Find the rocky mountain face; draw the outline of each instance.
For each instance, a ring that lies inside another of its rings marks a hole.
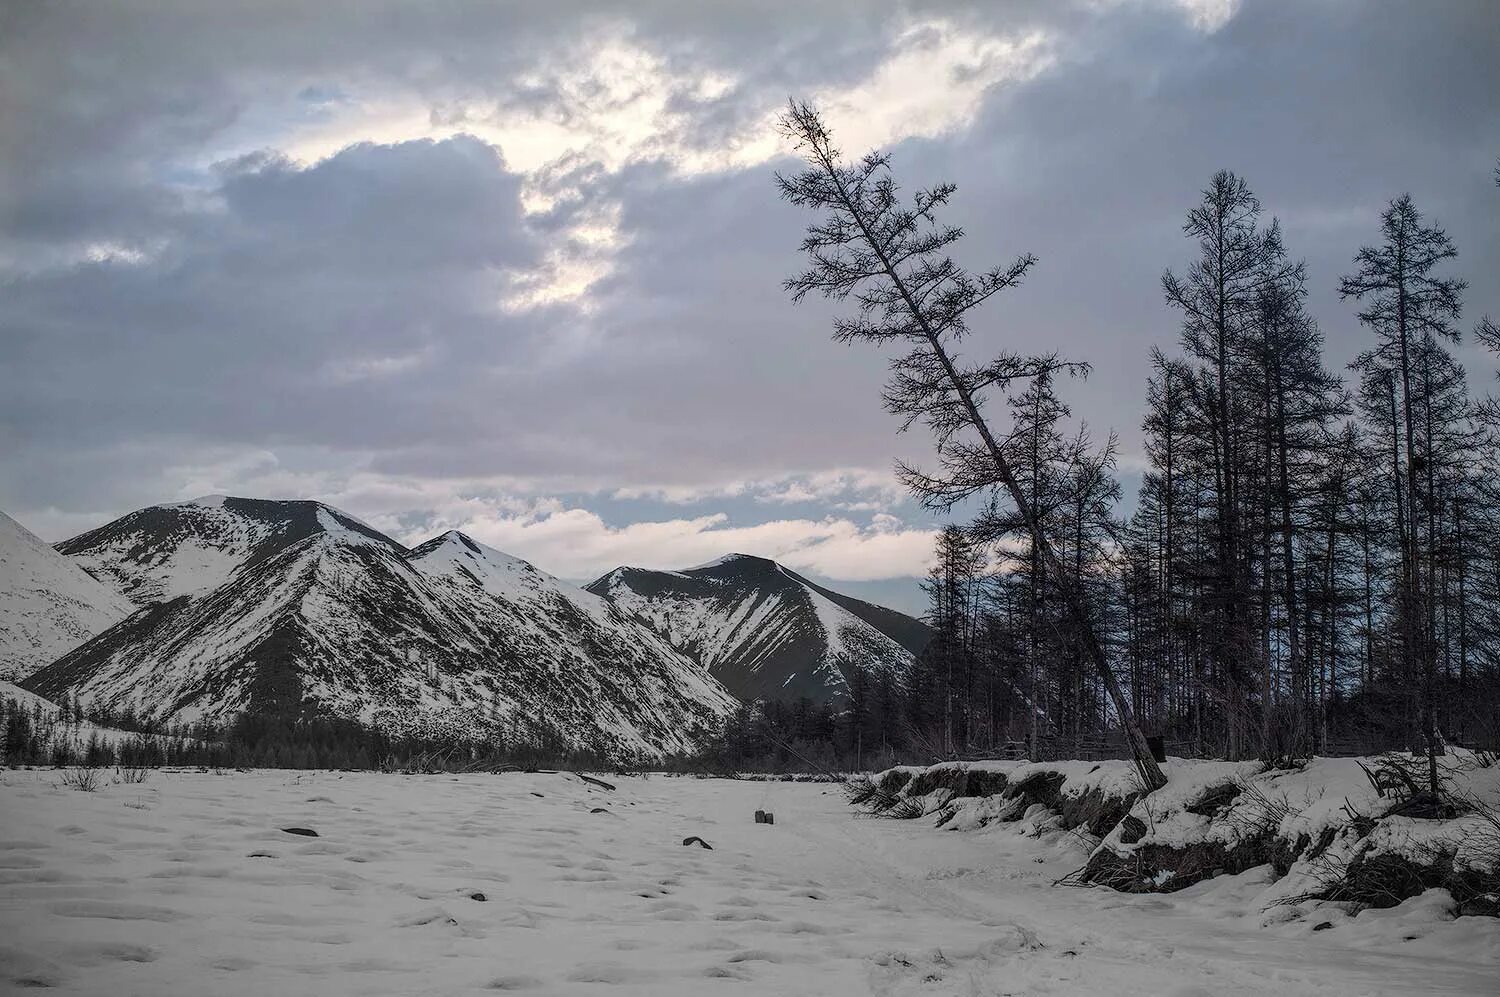
[[[9,517],[0,512],[0,679],[22,679],[72,648],[131,614],[135,607],[126,597],[88,572],[81,564],[72,562]]]
[[[847,665],[854,664],[871,671],[904,672],[931,637],[927,625],[901,613],[835,593],[768,559],[735,553],[705,566],[679,571],[662,571],[620,567],[585,587],[659,632],[677,648],[692,657],[741,700],[810,698],[817,702],[841,703],[847,694]]]
[[[143,607],[134,615],[52,662],[24,683],[34,692],[54,697],[67,690],[93,704],[125,707],[157,720],[220,722],[242,712],[323,712],[401,731],[503,738],[545,727],[572,744],[618,756],[656,755],[693,746],[735,705],[720,683],[651,629],[610,603],[458,533],[447,533],[411,550],[336,509],[311,501],[272,501],[217,497],[144,509],[58,545],[69,560],[115,582]]]

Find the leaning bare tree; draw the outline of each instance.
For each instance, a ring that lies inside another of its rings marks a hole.
[[[975,274],[959,266],[946,253],[964,231],[938,222],[934,212],[946,205],[955,189],[951,183],[915,193],[909,206],[899,197],[888,154],[872,152],[853,164],[845,163],[817,109],[794,99],[781,119],[781,127],[807,161],[806,169],[792,176],[776,174],[781,194],[790,203],[825,213],[823,220],[810,226],[801,247],[810,260],[810,269],[784,282],[796,301],[815,293],[840,301],[852,298],[859,305],[853,317],[835,320],[836,340],[905,345],[910,351],[892,361],[893,375],[884,395],[888,409],[905,417],[907,426],[921,419],[934,433],[946,479],[906,478],[922,492],[1001,493],[1010,501],[1061,600],[1085,654],[1099,674],[1128,737],[1135,763],[1148,792],[1167,783],[1112,669],[1080,580],[1062,564],[1005,452],[1004,442],[983,416],[985,391],[1057,366],[1055,359],[1034,361],[1008,354],[981,366],[960,365],[952,349],[967,332],[968,314],[995,294],[1018,283],[1037,261],[1029,253],[1008,266]]]

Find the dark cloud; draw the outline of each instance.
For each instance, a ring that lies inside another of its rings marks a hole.
[[[494,149],[474,139],[354,146],[306,170],[273,156],[248,156],[221,166],[213,204],[176,227],[158,259],[88,262],[16,281],[4,304],[7,363],[0,412],[35,443],[59,447],[124,443],[154,434],[187,435],[212,443],[286,442],[374,448],[463,428],[464,387],[476,387],[485,361],[525,366],[542,348],[539,329],[503,317],[498,303],[514,270],[536,264],[541,249],[521,219],[516,178],[505,171]],[[440,384],[417,376],[432,369],[442,374]],[[467,357],[482,348],[478,368]]]

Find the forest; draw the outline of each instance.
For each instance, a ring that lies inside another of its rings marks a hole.
[[[795,299],[811,293],[858,305],[834,330],[839,340],[907,344],[883,396],[887,409],[932,429],[940,473],[901,467],[902,479],[930,510],[970,516],[941,530],[926,588],[935,638],[905,683],[883,692],[879,681],[855,672],[841,753],[856,744],[914,760],[995,756],[1081,757],[1123,749],[1153,778],[1141,741],[1156,736],[1175,754],[1270,760],[1408,748],[1436,759],[1447,743],[1494,748],[1500,740],[1500,515],[1500,402],[1469,386],[1457,348],[1467,333],[1495,354],[1500,332],[1488,316],[1466,326],[1456,244],[1405,193],[1390,199],[1342,275],[1311,274],[1244,177],[1219,171],[1185,212],[1183,254],[1165,262],[1158,292],[1180,330],[1174,351],[1154,350],[1143,392],[1145,469],[1137,500],[1125,506],[1115,436],[1099,439],[1071,416],[1067,396],[1088,373],[1087,358],[1008,354],[966,367],[955,348],[969,333],[968,312],[1023,281],[1036,257],[976,274],[949,256],[964,230],[937,219],[955,188],[919,189],[905,202],[885,154],[844,162],[816,108],[792,103],[783,125],[807,157],[806,172],[778,179],[785,199],[827,214],[802,243],[811,268],[786,282]],[[1332,281],[1368,339],[1344,370],[1333,368],[1307,297],[1310,281]]]

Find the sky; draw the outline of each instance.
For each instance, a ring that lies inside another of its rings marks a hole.
[[[772,174],[796,166],[773,124],[789,95],[817,102],[846,152],[887,149],[907,190],[949,179],[959,186],[948,217],[968,232],[957,256],[978,269],[1031,251],[1041,259],[1029,280],[986,307],[966,350],[1054,351],[1095,365],[1064,397],[1098,437],[1116,431],[1126,495],[1140,479],[1142,398],[1150,348],[1176,351],[1179,322],[1162,301],[1160,274],[1193,258],[1180,225],[1215,169],[1241,173],[1309,269],[1311,307],[1328,341],[1329,366],[1341,367],[1370,340],[1335,287],[1389,199],[1405,191],[1460,247],[1452,272],[1470,280],[1464,324],[1499,311],[1500,5],[1490,0],[1415,2],[1176,0],[511,4],[11,2],[0,5],[0,508],[53,542],[142,506],[212,493],[324,500],[410,543],[454,527],[562,577],[587,580],[619,564],[678,569],[734,551],[771,556],[853,594],[916,610],[937,521],[895,485],[892,461],[927,457],[928,441],[880,409],[885,356],[828,339],[836,304],[789,301],[782,288],[809,217],[777,198]],[[1475,392],[1491,391],[1495,364],[1464,346]]]

